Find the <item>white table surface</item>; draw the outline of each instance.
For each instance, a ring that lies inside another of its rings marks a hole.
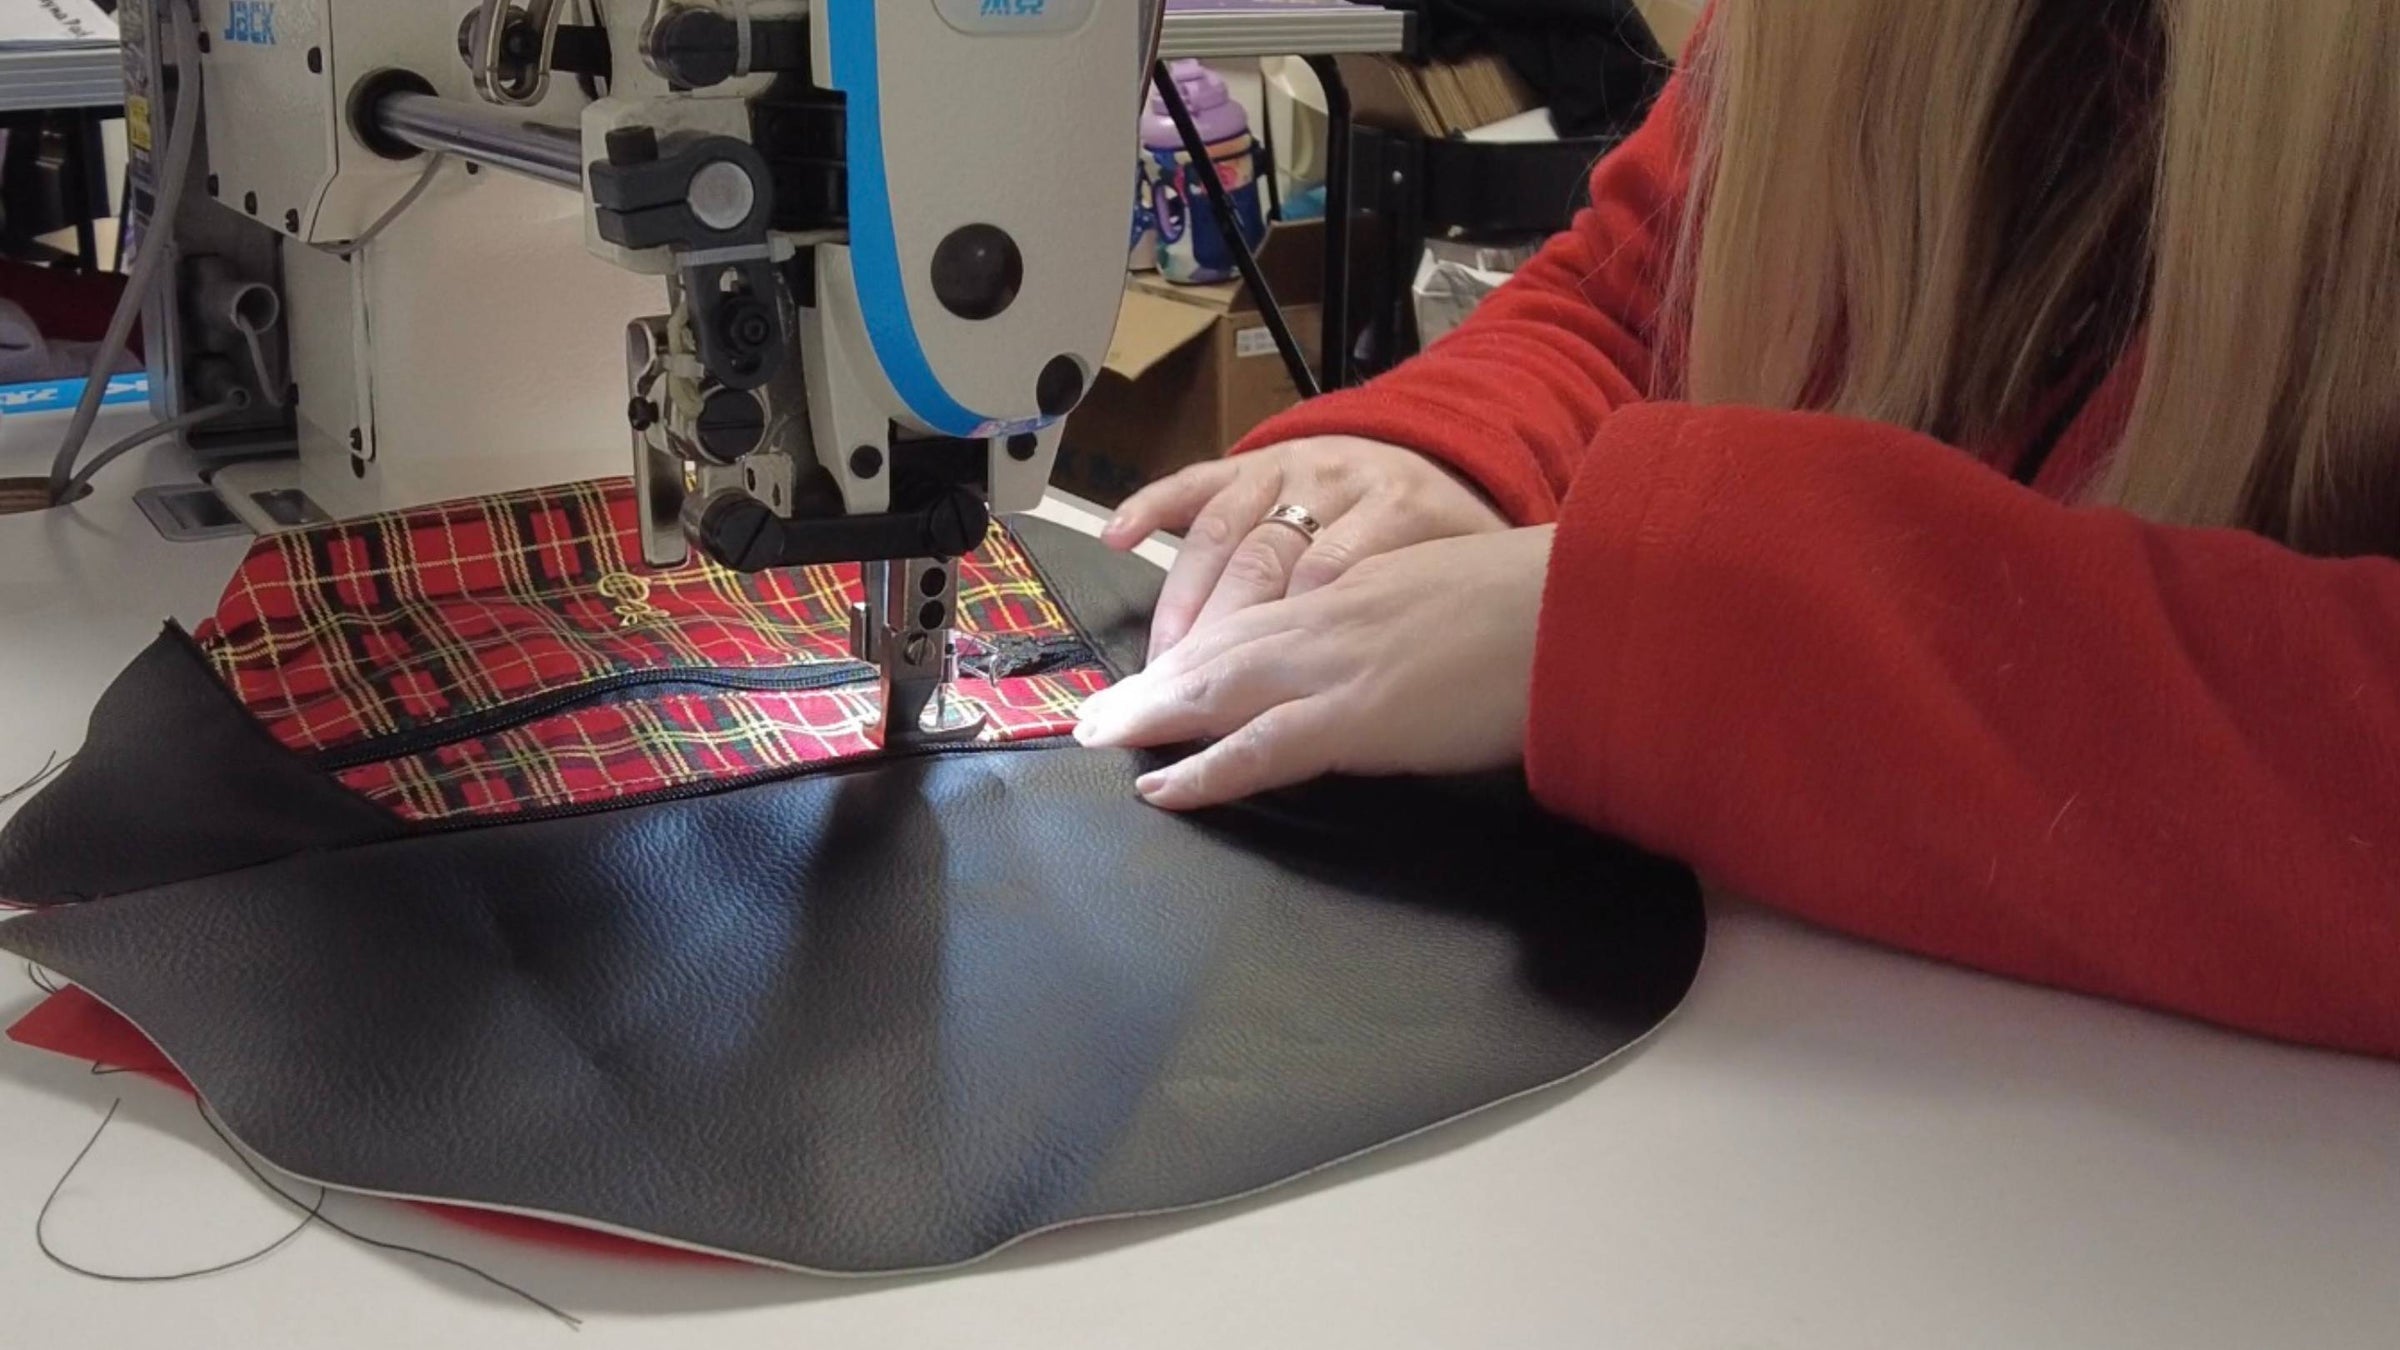
[[[1404,1145],[1270,1197],[1192,1216],[1104,1225],[1034,1240],[969,1273],[850,1283],[552,1253],[485,1238],[383,1203],[339,1197],[329,1212],[364,1231],[472,1260],[586,1318],[581,1336],[457,1274],[313,1230],[261,1265],[195,1282],[144,1288],[98,1283],[59,1271],[35,1254],[31,1228],[42,1200],[112,1099],[124,1108],[53,1214],[50,1240],[83,1260],[123,1271],[198,1266],[262,1245],[293,1220],[223,1156],[186,1101],[165,1089],[0,1043],[0,1344],[48,1347],[485,1347],[586,1344],[719,1350],[875,1347],[1623,1346],[1737,1350],[1795,1347],[2358,1347],[2400,1345],[2400,1068],[2266,1044],[1874,951],[1720,901],[1708,964],[1689,1006],[1645,1047],[1596,1078]],[[89,704],[167,615],[203,616],[243,545],[166,545],[129,505],[134,483],[176,474],[172,451],[111,474],[94,500],[70,514],[0,519],[0,780],[9,785],[78,741]],[[0,474],[38,472],[56,423],[0,422]],[[37,1001],[16,971],[0,971],[0,1019],[12,1020]]]

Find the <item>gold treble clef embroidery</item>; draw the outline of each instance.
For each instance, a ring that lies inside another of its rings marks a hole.
[[[647,579],[628,573],[609,573],[599,580],[598,589],[602,596],[617,603],[613,611],[620,617],[622,627],[632,627],[638,624],[669,617],[667,612],[650,604],[651,584]]]

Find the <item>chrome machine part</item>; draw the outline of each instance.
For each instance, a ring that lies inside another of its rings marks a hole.
[[[878,746],[945,743],[976,739],[989,720],[985,709],[957,692],[958,658],[954,625],[957,596],[956,564],[950,559],[911,559],[866,563],[862,569],[866,600],[853,608],[851,638],[854,657],[879,666],[881,721],[868,732]]]
[[[504,0],[483,0],[472,29],[469,57],[478,93],[489,102],[510,107],[531,107],[548,96],[558,32],[566,7],[566,0],[528,0],[529,7],[521,9]],[[509,39],[513,23],[524,22],[535,41],[520,59],[513,59]]]
[[[687,475],[687,461],[671,448],[666,414],[673,398],[670,391],[668,319],[647,317],[629,325],[627,339],[628,384],[632,392],[628,418],[632,437],[644,559],[654,567],[678,566],[688,559],[689,547],[683,524],[684,507],[693,485]]]
[[[580,129],[530,113],[504,111],[394,86],[374,97],[358,114],[361,128],[413,150],[450,155],[578,191],[584,183]]]

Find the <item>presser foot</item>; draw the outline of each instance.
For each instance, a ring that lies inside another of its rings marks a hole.
[[[957,689],[958,661],[955,638],[957,583],[954,559],[914,559],[862,564],[866,600],[853,608],[851,642],[854,655],[879,667],[879,717],[866,729],[872,742],[883,749],[969,741],[980,737],[988,721],[987,710]]]
[[[961,692],[951,678],[930,685],[897,681],[886,671],[881,688],[881,720],[869,729],[869,738],[882,749],[972,741],[980,737],[988,723],[988,714],[981,705]]]

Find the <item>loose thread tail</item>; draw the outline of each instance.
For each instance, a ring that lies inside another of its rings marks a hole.
[[[15,787],[0,793],[0,805],[5,805],[40,788],[65,769],[73,756],[62,758],[53,750],[32,777]]]
[[[582,1320],[530,1292],[462,1260],[420,1248],[369,1237],[319,1213],[315,1221],[361,1245],[418,1258],[458,1270],[543,1311],[571,1329],[581,1330]],[[296,1209],[303,1207],[300,1200],[275,1183],[228,1134],[203,1103],[198,1110],[204,1123],[234,1157],[262,1185]]]
[[[239,1257],[193,1270],[155,1273],[112,1272],[86,1266],[61,1254],[50,1243],[46,1225],[63,1191],[94,1150],[122,1107],[121,1097],[112,1102],[94,1131],[57,1179],[37,1214],[34,1233],[38,1249],[53,1265],[85,1278],[119,1284],[151,1284],[180,1282],[231,1272],[264,1260],[297,1239],[312,1226],[321,1226],[364,1246],[432,1262],[466,1274],[545,1313],[571,1329],[581,1330],[582,1320],[532,1293],[465,1261],[425,1249],[367,1236],[333,1219],[324,1212],[332,1191],[317,1185],[315,1200],[305,1202],[269,1177],[232,1138],[203,1103],[197,1105],[199,1117],[228,1153],[264,1188],[302,1216],[299,1223],[270,1244]],[[126,1072],[94,1063],[93,1075]]]
[[[81,1264],[60,1254],[49,1242],[46,1224],[57,1200],[115,1118],[122,1104],[122,1098],[113,1101],[99,1124],[54,1185],[37,1214],[34,1232],[38,1251],[55,1266],[86,1278],[120,1284],[153,1284],[179,1282],[233,1271],[265,1259],[286,1246],[319,1220],[328,1194],[321,1186],[314,1204],[301,1207],[304,1215],[299,1223],[272,1243],[236,1258],[196,1269],[159,1273],[132,1273],[105,1271]]]

